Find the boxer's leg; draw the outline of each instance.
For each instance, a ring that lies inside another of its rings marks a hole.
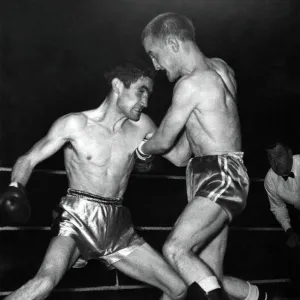
[[[79,256],[79,251],[73,238],[69,237],[58,236],[58,237],[53,238],[48,248],[45,256],[41,266],[34,278],[30,280],[25,284],[17,290],[12,293],[5,298],[7,300],[41,300],[46,298],[51,292],[61,279],[69,267],[70,268],[72,266]]]
[[[220,284],[214,272],[207,263],[200,258],[195,253],[195,248],[199,249],[203,251],[215,237],[221,243],[222,236],[218,237],[222,231],[228,220],[227,213],[217,204],[208,199],[197,196],[189,203],[177,221],[172,232],[168,238],[164,247],[163,251],[167,259],[170,263],[190,287],[194,294],[199,294],[196,299],[204,299],[201,290],[204,290],[206,295],[218,294],[213,299],[222,299],[226,296],[221,296]],[[220,260],[221,265],[223,262],[223,249],[219,249],[219,258],[214,257],[213,260]],[[226,248],[226,240],[225,245]]]
[[[144,243],[143,245],[139,246],[132,252],[117,262],[112,265],[129,276],[138,280],[152,285],[158,288],[164,292],[161,300],[180,299],[184,299],[186,292],[186,286],[182,279],[177,275],[172,267],[166,263],[163,257],[148,244]]]

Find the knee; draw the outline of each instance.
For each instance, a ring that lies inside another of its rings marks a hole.
[[[181,257],[187,255],[190,249],[189,249],[183,245],[185,244],[174,238],[169,238],[171,239],[167,239],[167,240],[163,246],[163,247],[162,251],[165,258],[166,258],[169,263],[173,263],[181,259]]]

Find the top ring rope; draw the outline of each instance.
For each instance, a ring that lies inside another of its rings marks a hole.
[[[145,178],[145,179],[149,178],[166,179],[181,180],[185,180],[185,176],[175,175],[168,175],[148,174],[133,174],[130,176],[138,178]],[[60,170],[56,170],[38,169],[34,169],[33,172],[36,173],[41,173],[59,175],[66,175],[66,171]],[[11,172],[12,168],[4,167],[0,167],[0,172]],[[251,181],[258,182],[262,182],[265,180],[261,178],[252,178]]]

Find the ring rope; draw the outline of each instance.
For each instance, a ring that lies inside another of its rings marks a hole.
[[[48,227],[36,226],[23,226],[21,227],[11,226],[0,228],[0,231],[16,231],[20,230],[25,231],[36,230],[43,231],[48,231],[52,228]],[[282,228],[260,227],[245,227],[239,228],[235,227],[231,227],[231,230],[238,231],[282,231]],[[156,178],[181,180],[185,180],[185,176],[161,175],[148,175],[132,174],[132,176],[142,178]],[[161,226],[163,227],[136,227],[136,229],[142,231],[146,230],[149,231],[168,231],[172,230],[172,227]],[[35,169],[33,172],[41,173],[45,173],[59,175],[65,175],[66,171],[60,170]],[[0,172],[11,172],[12,168],[0,167]],[[258,178],[254,178],[253,181],[263,181],[263,179]]]
[[[53,293],[54,292],[86,292],[103,291],[107,291],[112,290],[110,291],[123,290],[140,289],[153,288],[152,286],[143,284],[139,285],[127,285],[129,286],[115,284],[117,285],[111,286],[87,287],[85,288],[64,288],[54,289]],[[273,284],[284,283],[288,283],[291,281],[287,278],[278,278],[280,279],[275,279],[255,280],[249,280],[250,283],[255,284],[266,284],[270,283]],[[13,292],[11,291],[2,291],[1,293],[0,291],[0,296],[6,296],[11,293]]]
[[[175,175],[167,175],[149,174],[131,174],[132,177],[148,179],[146,178],[168,179],[179,180],[185,180],[186,178],[185,176]],[[59,175],[66,175],[66,171],[60,170],[56,170],[38,169],[34,169],[33,172],[39,173],[43,173]],[[11,172],[12,168],[4,167],[0,167],[0,172]],[[252,181],[257,182],[262,182],[265,180],[261,178],[253,178]]]
[[[48,226],[5,226],[7,227],[2,227],[0,228],[0,232],[3,231],[50,231],[52,227]],[[230,227],[231,232],[232,231],[262,231],[271,231],[275,232],[282,231],[284,230],[280,227]],[[171,231],[173,227],[167,226],[136,226],[135,229],[141,231]]]
[[[89,287],[83,288],[67,288],[55,289],[54,292],[87,292],[100,291],[119,290],[142,289],[149,288],[153,288],[149,285],[119,285],[118,276],[116,278],[116,285],[112,286]],[[52,227],[46,226],[9,226],[0,228],[0,231],[28,231],[33,230],[46,231],[50,231]],[[143,174],[145,175],[137,174],[130,175],[137,178],[151,178],[181,180],[185,180],[185,176],[169,175],[165,175]],[[247,227],[241,228],[235,227],[231,227],[230,230],[237,231],[282,231],[282,228],[260,227]],[[278,279],[252,280],[248,281],[254,284],[279,283],[288,283],[291,281],[287,278],[282,278]],[[168,231],[172,230],[172,227],[164,226],[158,227],[139,226],[134,228],[138,230],[145,231]],[[60,170],[34,169],[33,172],[40,173],[52,174],[57,175],[66,175],[66,171]],[[12,168],[0,167],[0,172],[11,172]],[[5,296],[11,293],[13,291],[0,291],[0,296]],[[261,178],[253,178],[252,181],[257,182],[262,182],[265,180]]]

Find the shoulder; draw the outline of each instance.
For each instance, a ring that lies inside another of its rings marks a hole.
[[[265,177],[264,182],[265,187],[269,187],[273,185],[274,185],[274,181],[276,180],[276,177],[278,177],[271,168],[270,168]]]
[[[176,95],[179,99],[183,96],[188,97],[186,96],[192,95],[195,91],[199,91],[198,90],[202,81],[201,75],[200,74],[192,73],[193,74],[186,75],[180,78],[175,85],[173,91],[173,100],[176,99]]]
[[[216,69],[224,72],[228,72],[232,75],[234,76],[235,74],[234,70],[222,59],[220,58],[211,58],[210,60],[212,64],[216,67]]]
[[[78,113],[71,113],[64,115],[58,119],[54,122],[54,127],[56,127],[60,130],[78,130],[86,126],[88,118],[84,113],[80,112]]]
[[[139,121],[135,122],[130,122],[135,126],[139,128],[139,129],[144,131],[148,133],[148,132],[152,132],[152,131],[156,130],[156,126],[154,122],[147,114],[143,113],[142,113],[140,117]]]
[[[300,156],[298,153],[297,155],[293,155],[293,161],[300,165]]]

